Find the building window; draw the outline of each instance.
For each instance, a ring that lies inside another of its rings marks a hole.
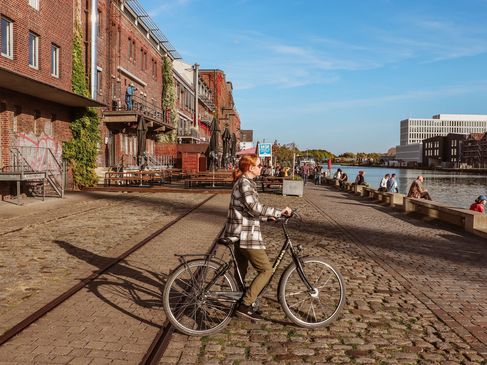
[[[39,0],[29,0],[29,5],[33,8],[37,10],[39,10]]]
[[[38,56],[39,48],[39,36],[33,32],[29,32],[29,66],[30,66],[37,69],[39,68]]]
[[[55,77],[59,78],[59,55],[60,49],[57,45],[53,44],[51,46],[51,75]]]
[[[100,37],[101,37],[102,29],[102,13],[99,9],[97,15],[97,28],[96,26],[97,32],[97,36]]]
[[[2,16],[1,19],[1,27],[0,31],[1,37],[1,54],[6,57],[13,59],[13,22],[10,20]]]
[[[157,80],[157,61],[153,59],[152,60],[152,77]]]
[[[103,83],[102,76],[102,68],[101,70],[98,66],[97,69],[97,86],[98,94],[101,95],[102,95],[102,81]]]

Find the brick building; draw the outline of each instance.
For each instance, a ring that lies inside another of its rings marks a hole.
[[[472,133],[468,136],[464,142],[463,146],[463,150],[462,161],[468,165],[474,168],[487,168],[487,132],[483,133]]]
[[[215,111],[214,115],[217,119],[219,132],[220,137],[221,137],[227,128],[231,136],[236,141],[234,142],[238,147],[240,140],[240,118],[235,105],[233,97],[233,86],[231,82],[226,81],[225,74],[222,70],[216,69],[202,69],[200,72],[201,77],[212,93],[213,97],[213,103],[215,106]],[[218,138],[218,154],[220,162],[223,158],[223,144],[222,139]]]
[[[26,168],[37,171],[52,169],[54,164],[61,162],[62,149],[63,143],[71,138],[69,125],[74,107],[101,106],[95,101],[72,93],[73,2],[57,0],[44,1],[40,0],[1,0],[0,5],[0,35],[1,41],[0,68],[0,169],[5,173],[0,184],[0,195],[8,195],[14,193],[14,184],[7,179],[16,180],[16,172],[19,168],[19,161],[23,161],[22,169]]]
[[[137,0],[1,0],[0,5],[1,29],[0,86],[0,168],[6,171],[19,159],[12,154],[13,148],[38,169],[46,166],[46,161],[53,159],[60,164],[63,143],[71,139],[70,124],[75,108],[95,106],[101,118],[101,140],[97,165],[101,167],[123,164],[137,166],[137,128],[143,126],[146,131],[145,150],[150,156],[177,152],[176,146],[157,146],[158,135],[173,131],[177,127],[169,122],[169,112],[162,110],[163,74],[163,61],[165,56],[172,62],[180,57]],[[240,120],[233,101],[232,87],[221,70],[205,70],[195,76],[198,81],[196,90],[193,82],[186,83],[184,96],[177,92],[178,114],[183,115],[189,127],[196,131],[194,142],[207,143],[210,136],[209,126],[215,114],[218,118],[220,131],[228,128],[234,138],[238,139]],[[81,54],[90,97],[81,96],[72,92],[73,43],[78,25],[83,39]],[[3,184],[0,191],[5,194],[14,190],[9,184]],[[185,83],[174,71],[174,77],[181,85]],[[127,90],[131,90],[131,97],[127,98]]]
[[[208,143],[210,138],[210,127],[216,107],[213,103],[213,96],[209,87],[199,75],[198,65],[191,65],[179,60],[173,62],[174,68],[174,76],[176,88],[176,107],[179,115],[177,134],[178,143]],[[197,85],[199,91],[195,94],[195,88],[196,78],[198,78]],[[195,113],[196,109],[195,101],[197,96],[198,100],[197,109],[198,113]],[[194,123],[197,117],[199,123]]]
[[[102,129],[102,142],[98,166],[125,165],[137,165],[137,129],[143,117],[146,130],[146,153],[153,156],[155,152],[155,143],[157,134],[166,133],[175,128],[166,119],[166,115],[162,108],[162,71],[163,57],[167,56],[172,60],[179,58],[178,54],[153,22],[137,0],[96,0],[98,1],[83,1],[79,13],[83,26],[83,36],[86,41],[85,48],[86,74],[91,76],[91,85],[97,99],[107,105],[101,112],[103,124]],[[95,33],[89,31],[89,16],[92,12],[93,3],[96,3],[97,25]],[[134,88],[129,92],[134,94],[128,99],[127,94],[130,86]],[[96,35],[95,48],[92,41]]]
[[[445,136],[435,136],[423,140],[423,152],[422,161],[424,166],[431,167],[458,167],[461,161],[463,144],[467,135],[451,133]]]

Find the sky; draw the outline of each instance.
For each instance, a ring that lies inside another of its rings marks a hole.
[[[294,142],[302,149],[325,149],[336,154],[347,152],[383,152],[399,143],[399,121],[408,118],[429,118],[437,114],[487,114],[487,0],[185,0],[138,0],[188,64],[199,63],[201,68],[221,69],[232,83],[234,100],[241,119],[241,129],[254,129],[254,140],[284,143]]]

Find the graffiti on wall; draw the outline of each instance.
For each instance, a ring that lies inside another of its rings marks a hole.
[[[52,170],[57,169],[57,163],[61,164],[62,158],[62,144],[52,136],[42,133],[39,137],[32,133],[17,133],[15,145],[20,151],[25,160],[35,171]],[[54,161],[54,157],[58,162]]]

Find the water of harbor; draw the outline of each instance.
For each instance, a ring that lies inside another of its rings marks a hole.
[[[410,184],[420,175],[424,176],[425,180],[423,185],[429,192],[433,200],[448,204],[453,207],[467,208],[472,204],[476,197],[482,194],[487,195],[487,176],[483,174],[452,172],[433,170],[409,169],[401,169],[377,167],[351,166],[345,166],[335,165],[332,172],[334,174],[339,167],[348,174],[349,181],[353,182],[359,170],[365,171],[365,181],[372,187],[378,188],[381,179],[387,173],[395,173],[398,183],[400,193],[407,194]]]

